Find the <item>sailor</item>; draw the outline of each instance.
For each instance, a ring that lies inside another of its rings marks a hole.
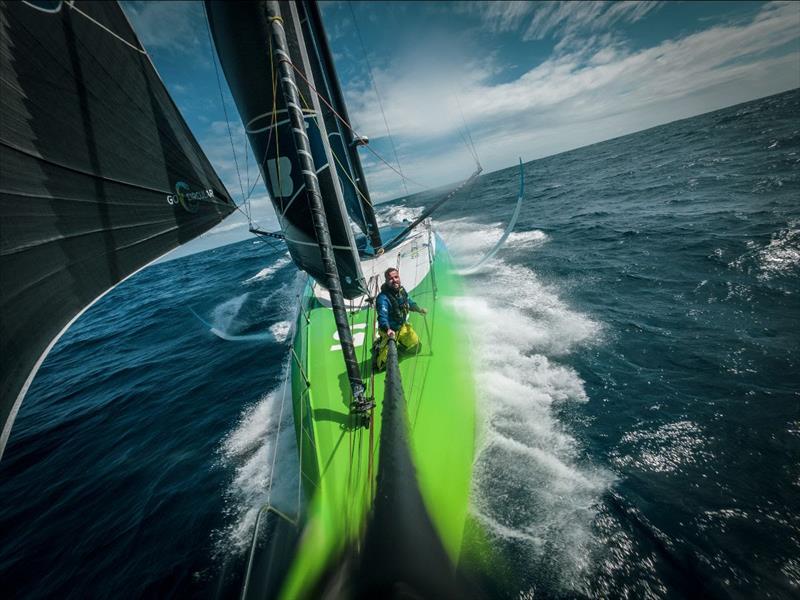
[[[409,352],[418,353],[421,348],[418,336],[407,319],[408,312],[416,312],[426,315],[427,310],[418,306],[402,286],[398,269],[390,268],[385,271],[385,281],[376,300],[379,340],[377,348],[376,368],[381,371],[385,368],[388,352],[388,341],[391,337],[399,344],[399,348]]]

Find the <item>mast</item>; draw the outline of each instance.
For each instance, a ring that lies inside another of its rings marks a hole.
[[[278,60],[278,66],[280,77],[280,87],[284,96],[292,129],[292,135],[305,186],[305,194],[311,214],[314,229],[318,242],[325,275],[326,288],[328,289],[348,377],[356,406],[360,408],[365,403],[364,396],[365,389],[361,378],[349,325],[340,281],[323,203],[302,111],[283,27],[279,4],[276,0],[269,0],[267,4],[267,13],[272,39]]]

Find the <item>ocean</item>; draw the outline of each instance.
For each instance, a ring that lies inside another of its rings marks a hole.
[[[471,514],[505,564],[486,594],[500,598],[787,598],[800,596],[800,90],[794,90],[524,164],[526,196],[515,231],[499,253],[466,281],[469,292],[460,302],[477,379],[479,427]],[[250,240],[151,266],[111,291],[74,324],[46,359],[23,404],[0,467],[0,589],[4,598],[212,597],[237,595],[257,511],[271,493],[277,501],[294,502],[291,410],[281,413],[279,392],[288,366],[292,324],[303,280],[279,245]],[[487,175],[436,213],[434,222],[459,264],[476,262],[501,235],[515,207],[519,173],[514,166]],[[445,192],[440,189],[379,206],[382,222],[411,218]]]

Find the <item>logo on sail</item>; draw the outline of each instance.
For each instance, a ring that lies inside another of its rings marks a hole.
[[[196,213],[199,209],[199,205],[200,201],[214,198],[214,193],[213,189],[209,188],[197,191],[191,191],[189,185],[182,181],[178,181],[175,186],[175,194],[171,194],[167,195],[167,200],[168,204],[174,205],[178,204],[190,213]]]

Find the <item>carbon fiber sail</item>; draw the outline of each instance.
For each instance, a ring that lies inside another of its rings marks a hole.
[[[0,455],[5,447],[15,415],[35,373],[50,348],[72,321],[111,287],[174,248],[210,229],[236,208],[232,200],[179,113],[117,2],[4,2],[0,4],[0,100],[2,111],[0,130],[0,350],[2,357]]]
[[[262,2],[206,2],[209,23],[219,58],[281,225],[289,251],[295,263],[322,284],[326,286],[326,272],[313,219],[304,165],[310,158],[317,179],[342,291],[345,298],[353,298],[366,293],[366,288],[336,164],[348,160],[340,148],[335,159],[328,141],[332,133],[326,129],[335,117],[328,106],[320,101],[315,90],[324,91],[315,78],[310,59],[317,52],[304,34],[300,10],[305,10],[291,1],[279,3],[288,52],[286,56],[273,47],[266,4]],[[292,84],[298,92],[305,124],[310,156],[301,153],[294,139],[295,132],[290,118],[288,102],[277,74],[280,62],[288,62],[295,76]]]

